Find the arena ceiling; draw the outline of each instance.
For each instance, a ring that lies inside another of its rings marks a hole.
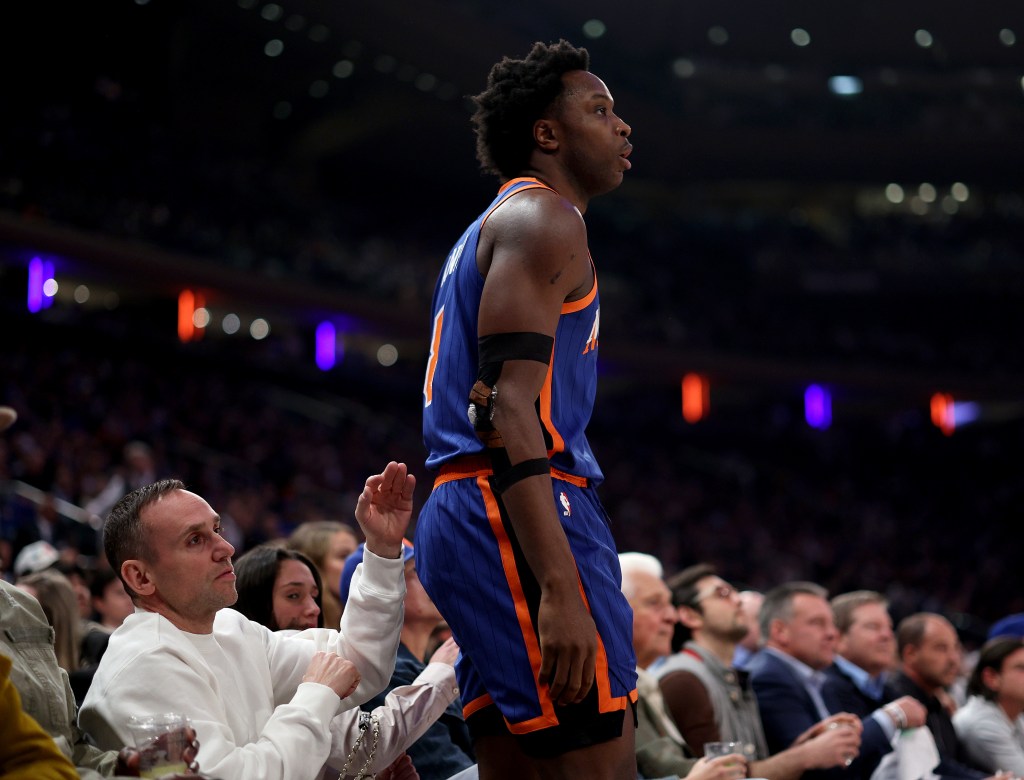
[[[631,191],[656,196],[695,184],[793,181],[814,187],[837,184],[962,181],[988,187],[1019,187],[1024,161],[1024,16],[1018,3],[939,0],[860,0],[853,2],[730,0],[638,0],[630,3],[575,0],[382,0],[356,3],[324,0],[125,0],[70,4],[42,0],[20,6],[11,66],[9,98],[91,91],[97,99],[124,100],[172,133],[222,143],[269,164],[293,185],[341,198],[387,195],[404,186],[444,190],[447,200],[465,195],[474,205],[493,185],[477,172],[465,96],[481,90],[489,66],[502,55],[523,55],[533,41],[566,38],[591,50],[594,71],[609,83],[622,115],[635,129]],[[862,86],[859,95],[836,95],[828,85],[834,76],[854,77]]]

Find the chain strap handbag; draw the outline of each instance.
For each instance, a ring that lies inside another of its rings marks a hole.
[[[369,713],[359,712],[359,734],[339,773],[338,780],[345,780],[348,776],[350,765],[363,742],[364,736],[369,728],[372,732],[372,742],[369,754],[362,766],[354,776],[354,780],[372,780],[376,777],[376,773],[368,773],[368,768],[372,763],[379,745],[380,731],[379,717]]]

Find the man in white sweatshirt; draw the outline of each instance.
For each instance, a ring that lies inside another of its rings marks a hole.
[[[129,743],[128,718],[177,711],[189,717],[201,743],[198,759],[204,772],[214,777],[313,780],[328,766],[375,771],[387,766],[436,719],[458,692],[452,677],[438,664],[437,680],[393,690],[388,706],[376,709],[377,723],[368,724],[355,708],[386,686],[392,671],[401,628],[404,593],[403,537],[411,515],[414,478],[402,464],[391,462],[383,473],[369,478],[357,502],[356,517],[366,537],[366,556],[354,576],[349,605],[338,629],[310,629],[296,634],[272,632],[229,608],[237,598],[232,563],[233,548],[220,534],[220,518],[207,502],[175,480],[164,480],[130,493],[116,504],[104,526],[104,544],[109,561],[134,599],[136,610],[112,636],[81,711],[80,722],[102,747]]]

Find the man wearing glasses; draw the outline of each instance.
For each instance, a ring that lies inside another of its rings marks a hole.
[[[843,766],[847,757],[857,752],[860,739],[858,729],[829,729],[826,723],[818,724],[789,747],[773,755],[769,753],[756,700],[745,673],[731,666],[737,645],[747,635],[752,619],[743,609],[739,595],[733,586],[718,576],[714,568],[706,564],[698,564],[682,571],[668,580],[678,614],[677,640],[673,645],[678,651],[665,660],[656,670],[667,706],[688,745],[700,755],[705,743],[719,741],[733,741],[745,743],[751,761],[749,773],[751,777],[769,777],[775,780],[793,780],[807,770]]]

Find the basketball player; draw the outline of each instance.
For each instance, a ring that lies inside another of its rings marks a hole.
[[[599,324],[598,290],[583,217],[590,199],[618,187],[629,167],[630,127],[614,113],[614,102],[606,85],[589,71],[589,53],[561,41],[550,46],[538,42],[524,59],[505,58],[491,69],[486,90],[476,97],[477,154],[483,168],[502,181],[496,199],[459,239],[442,268],[434,294],[431,348],[424,385],[424,438],[429,451],[427,467],[440,472],[419,519],[415,541],[421,579],[464,652],[457,667],[463,702],[483,778],[607,778],[634,780],[635,664],[631,640],[631,612],[621,593],[617,555],[606,517],[594,490],[603,477],[584,434],[594,402]]]

